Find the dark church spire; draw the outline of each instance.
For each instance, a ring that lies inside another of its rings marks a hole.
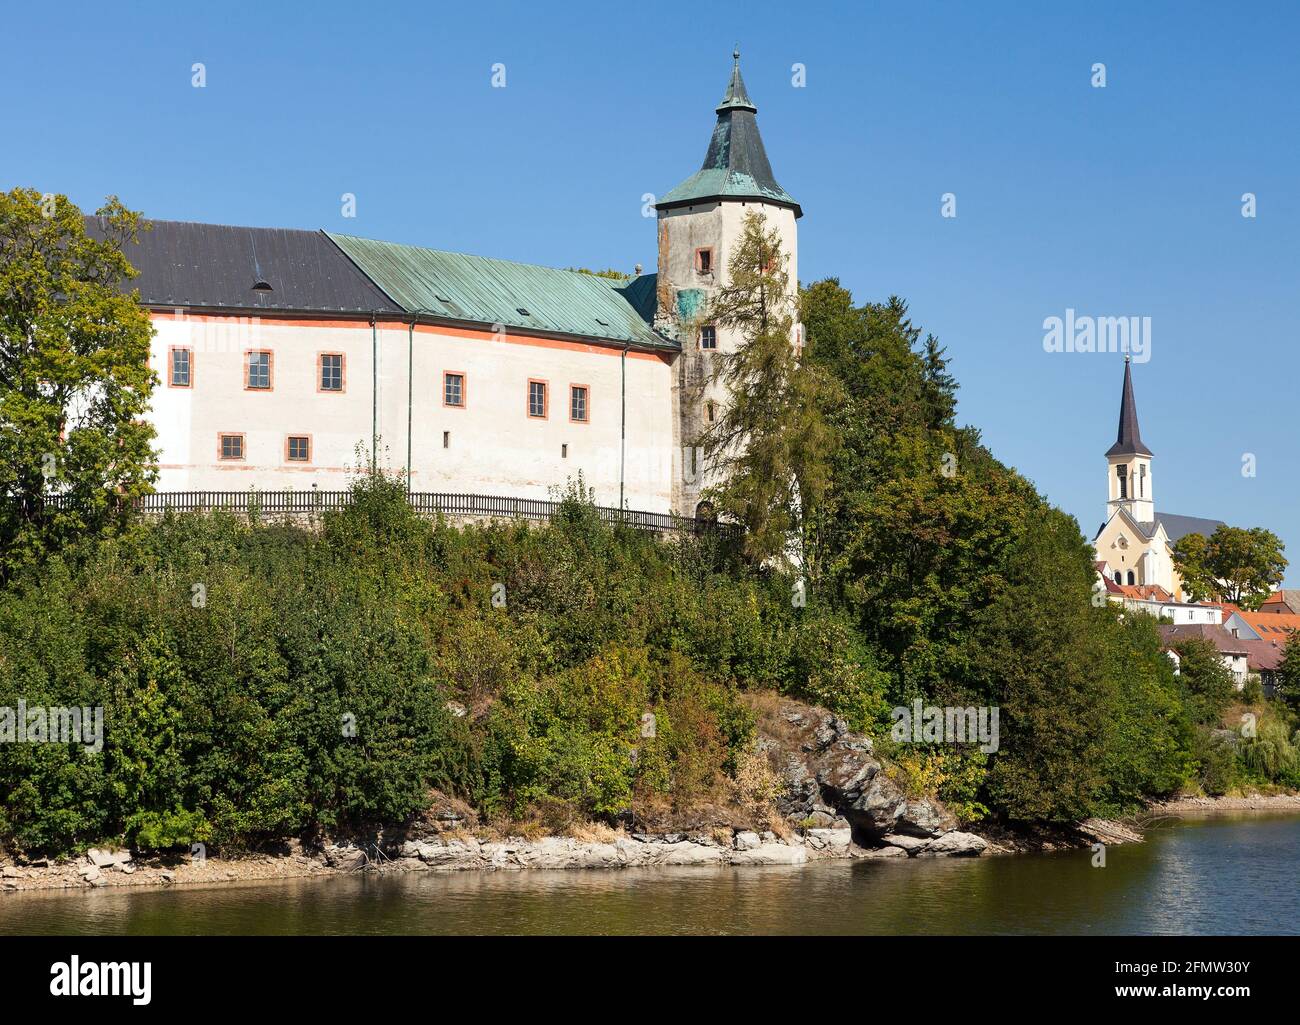
[[[1126,355],[1124,376],[1119,421],[1116,443],[1106,452],[1106,456],[1141,455],[1152,456],[1151,452],[1144,444],[1141,439],[1131,377],[1131,357]]]

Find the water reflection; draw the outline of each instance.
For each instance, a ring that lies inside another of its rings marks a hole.
[[[9,895],[0,900],[0,933],[145,934],[803,934],[1300,933],[1300,818],[1252,818],[1204,820],[1155,831],[1145,845],[1109,848],[1106,868],[1092,868],[1091,851],[984,859],[824,863],[798,868],[683,868],[615,871],[419,874],[385,877],[354,877],[181,889]]]

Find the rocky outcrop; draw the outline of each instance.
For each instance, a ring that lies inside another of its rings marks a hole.
[[[781,814],[811,832],[820,828],[849,829],[858,856],[880,849],[880,857],[892,857],[891,849],[909,856],[978,856],[989,846],[975,835],[957,831],[957,821],[937,800],[909,797],[891,777],[874,753],[871,740],[850,730],[845,720],[830,713],[784,701],[768,713],[766,734],[762,743],[787,788],[777,802]]]

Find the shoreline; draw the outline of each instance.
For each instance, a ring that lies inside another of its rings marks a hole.
[[[1300,793],[1211,797],[1182,797],[1148,805],[1148,815],[1183,817],[1193,817],[1238,812],[1272,812],[1281,813],[1294,812],[1300,815]]]

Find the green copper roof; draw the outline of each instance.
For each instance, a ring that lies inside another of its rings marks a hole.
[[[680,346],[655,332],[640,310],[645,304],[643,279],[612,279],[578,272],[365,239],[325,232],[356,266],[407,312],[454,321],[519,328],[602,341],[629,342],[640,348],[678,351]]]
[[[803,216],[798,204],[775,180],[756,122],[756,108],[750,99],[741,76],[737,50],[730,80],[722,102],[716,109],[718,119],[701,169],[658,201],[657,207],[662,209],[721,199],[748,199],[779,204],[792,208],[797,216]]]

